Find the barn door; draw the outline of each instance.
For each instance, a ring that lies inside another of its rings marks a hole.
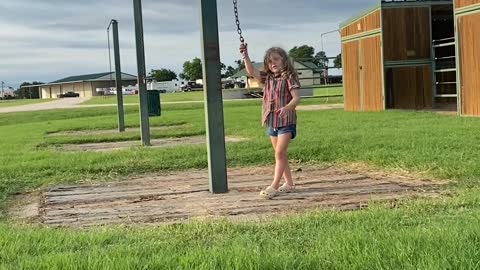
[[[359,68],[360,64],[359,53],[359,48],[360,42],[357,40],[342,44],[342,62],[344,78],[343,77],[344,85],[344,105],[346,111],[361,111],[360,92],[360,73]]]
[[[381,40],[380,35],[359,40],[359,52],[360,86],[360,106],[362,111],[379,111],[383,110],[383,90],[382,73],[383,67],[381,59]]]

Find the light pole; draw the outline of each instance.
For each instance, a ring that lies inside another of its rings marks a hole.
[[[324,36],[332,33],[336,33],[340,31],[337,29],[335,30],[330,31],[322,33],[321,34],[321,52],[322,50],[325,54],[326,57],[326,54],[324,50],[324,45],[323,38]],[[329,84],[328,83],[328,63],[327,61],[327,67],[326,65],[324,73],[325,85]]]
[[[321,50],[324,51],[324,46],[323,37],[326,35],[333,33],[339,32],[339,30],[337,29],[335,30],[330,31],[322,33],[321,34]]]

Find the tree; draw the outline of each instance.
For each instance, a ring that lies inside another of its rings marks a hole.
[[[236,73],[236,69],[231,66],[228,66],[226,69],[224,76],[226,77],[230,77],[234,75]]]
[[[223,78],[228,77],[227,74],[227,67],[224,63],[220,63],[221,73],[221,77]]]
[[[230,77],[235,73],[235,69],[231,66],[229,66],[227,67],[224,63],[220,63],[221,70],[222,74],[222,78],[225,78]]]
[[[325,68],[328,67],[329,60],[325,58],[327,57],[325,52],[324,51],[320,51],[315,55],[315,59],[311,61],[313,62],[318,66],[321,68]]]
[[[335,61],[334,59],[334,64],[335,68],[342,68],[342,61],[341,52],[338,56],[337,54]]]
[[[236,68],[235,72],[237,72],[244,69],[245,67],[245,65],[243,61],[239,59],[240,60],[236,60],[235,63],[237,64],[237,68]]]
[[[170,81],[176,79],[177,79],[177,74],[173,71],[168,69],[162,68],[163,69],[156,70],[152,70],[151,73],[152,78],[156,81],[160,81],[158,82],[165,81]]]
[[[188,80],[194,80],[201,79],[203,76],[202,67],[202,63],[200,59],[199,58],[195,58],[191,61],[186,61],[183,65],[183,76]]]
[[[25,99],[40,99],[39,86],[36,85],[40,85],[45,83],[39,82],[35,81],[31,83],[27,82],[23,82],[20,86],[15,92],[15,95],[20,98]]]
[[[236,60],[235,63],[237,64],[237,68],[234,68],[232,71],[232,75],[233,75],[238,72],[244,69],[245,67],[245,65],[243,61],[239,59],[240,60]]]
[[[303,45],[299,47],[296,46],[291,49],[290,50],[288,54],[289,54],[289,56],[295,60],[296,59],[300,61],[307,59],[310,59],[314,57],[314,51],[315,51],[313,47],[307,45]]]
[[[187,79],[185,74],[184,73],[180,73],[179,76],[180,79],[185,80]]]

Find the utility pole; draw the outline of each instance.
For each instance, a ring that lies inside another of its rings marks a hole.
[[[1,81],[1,90],[2,98],[4,98],[4,81]]]
[[[321,50],[324,51],[324,46],[323,37],[326,35],[333,33],[339,32],[339,30],[337,29],[335,30],[330,31],[323,33],[321,33]]]

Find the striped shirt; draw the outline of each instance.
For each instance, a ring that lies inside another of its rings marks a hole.
[[[261,71],[261,83],[264,84],[263,93],[262,125],[265,127],[276,128],[297,124],[297,116],[295,110],[289,112],[283,117],[279,117],[279,110],[289,104],[293,98],[291,94],[291,90],[300,88],[300,84],[298,80],[292,79],[285,79],[281,77],[275,77],[265,72]]]

